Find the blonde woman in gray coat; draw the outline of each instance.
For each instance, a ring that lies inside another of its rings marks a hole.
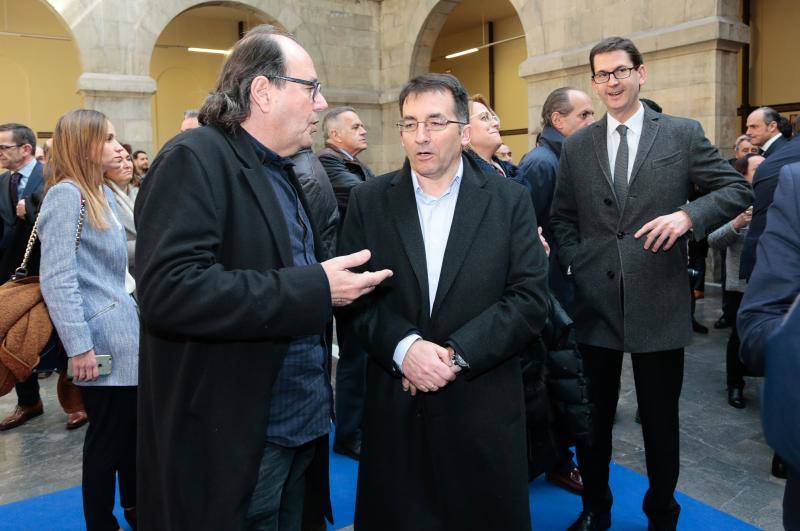
[[[136,485],[136,413],[139,339],[139,322],[131,284],[127,281],[127,255],[125,231],[119,219],[119,208],[110,189],[103,184],[103,173],[121,168],[125,152],[117,140],[113,126],[101,112],[79,109],[61,116],[55,128],[45,194],[38,219],[41,244],[40,284],[50,316],[66,351],[76,384],[81,386],[89,422],[83,449],[83,508],[88,531],[116,531],[121,527],[113,514],[116,478],[119,478],[121,503],[127,520],[135,527]],[[99,370],[98,360],[111,356],[110,373]],[[81,232],[78,243],[75,231]]]
[[[124,152],[121,168],[105,171],[105,182],[114,195],[117,206],[118,219],[124,228],[127,242],[128,267],[130,274],[133,274],[136,232],[133,209],[139,188],[132,184],[133,174],[133,163],[129,153]]]

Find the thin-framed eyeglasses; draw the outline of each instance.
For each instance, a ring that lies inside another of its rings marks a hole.
[[[269,76],[269,77],[282,80],[300,84],[311,87],[313,87],[311,95],[311,100],[315,101],[317,97],[321,92],[321,85],[320,81],[316,80],[308,80],[286,76],[277,75]]]
[[[500,119],[498,115],[493,112],[489,111],[482,111],[484,112],[474,114],[469,117],[477,117],[481,121],[488,123],[490,123],[493,121],[500,123]]]
[[[401,132],[405,132],[410,133],[415,132],[420,124],[424,124],[427,131],[443,131],[448,125],[453,123],[461,125],[466,125],[468,123],[454,120],[449,120],[445,118],[431,118],[423,121],[405,120],[399,121],[395,124]]]
[[[612,72],[599,71],[590,77],[594,82],[599,84],[606,83],[610,80],[610,76],[614,76],[615,79],[620,80],[630,77],[631,73],[639,68],[638,66],[632,67],[621,66],[617,68]]]
[[[12,148],[19,147],[20,147],[24,144],[14,144],[8,145],[0,144],[0,151],[4,152]]]

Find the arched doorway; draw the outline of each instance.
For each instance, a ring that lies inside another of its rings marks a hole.
[[[0,121],[22,123],[32,128],[40,138],[47,138],[51,135],[58,118],[67,111],[83,105],[83,97],[76,93],[77,80],[82,70],[78,52],[71,31],[58,14],[44,0],[34,0],[25,2],[6,1],[2,3],[4,9],[0,11],[0,62],[3,66],[3,96],[0,100]]]
[[[179,132],[183,112],[188,109],[198,108],[204,100],[206,95],[215,85],[220,68],[225,58],[224,51],[230,49],[245,32],[256,25],[267,23],[282,27],[277,21],[255,8],[236,2],[214,2],[196,6],[182,12],[169,22],[159,36],[151,56],[150,75],[157,83],[157,90],[152,99],[152,106],[154,149],[158,150],[167,141]]]
[[[481,93],[491,102],[494,109],[501,118],[501,134],[505,143],[511,147],[514,160],[518,161],[528,148],[528,121],[527,82],[519,76],[519,66],[528,57],[524,29],[516,8],[510,1],[504,0],[488,3],[483,0],[463,0],[455,6],[453,2],[439,2],[429,16],[418,41],[412,63],[412,76],[425,71],[454,74],[460,80],[470,94]],[[437,32],[435,40],[431,38],[433,32]]]

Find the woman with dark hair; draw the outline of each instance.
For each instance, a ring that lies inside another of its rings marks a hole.
[[[127,241],[128,267],[130,273],[133,274],[133,269],[135,252],[136,230],[134,222],[134,206],[139,190],[133,183],[134,178],[138,178],[133,170],[133,163],[130,155],[127,151],[123,157],[122,166],[118,169],[114,169],[104,172],[105,183],[111,190],[117,203],[119,220],[122,224],[125,230]]]
[[[125,153],[116,138],[114,127],[103,114],[92,110],[79,109],[69,112],[60,118],[55,128],[46,184],[47,189],[38,220],[41,245],[41,289],[51,317],[68,357],[75,383],[81,386],[89,422],[83,449],[83,508],[88,531],[116,531],[121,527],[113,514],[116,480],[118,475],[121,499],[126,519],[135,529],[136,481],[136,413],[138,366],[139,324],[136,304],[132,297],[133,282],[127,271],[127,248],[124,228],[119,220],[118,207],[111,190],[103,184],[103,174],[122,169]]]
[[[742,250],[747,231],[752,215],[752,206],[745,211],[707,236],[708,242],[712,248],[725,251],[725,284],[724,288],[729,294],[730,309],[732,316],[737,314],[746,286],[746,280],[740,279],[739,270]],[[745,407],[745,401],[743,393],[745,368],[739,357],[740,342],[735,318],[732,322],[731,332],[727,345],[726,367],[728,402],[730,406],[741,409]],[[754,153],[748,153],[733,162],[734,168],[742,174],[748,182],[752,183],[753,176],[757,168],[765,158]]]

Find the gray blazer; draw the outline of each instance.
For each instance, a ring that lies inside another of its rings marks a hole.
[[[687,268],[687,233],[668,251],[651,252],[643,249],[644,240],[632,237],[644,224],[659,216],[684,210],[692,220],[694,238],[702,239],[709,228],[731,219],[752,203],[752,188],[722,157],[705,136],[698,121],[659,114],[645,106],[643,129],[630,178],[627,199],[622,209],[615,198],[607,151],[607,117],[569,136],[563,145],[551,219],[551,227],[558,246],[558,260],[565,269],[570,266],[575,281],[576,297],[573,313],[578,341],[589,345],[630,352],[650,352],[682,348],[691,341],[690,295]],[[693,183],[709,193],[688,204],[688,195]]]
[[[113,358],[112,373],[93,382],[81,382],[77,385],[108,386],[136,386],[138,381],[139,320],[136,304],[125,289],[125,275],[127,258],[124,228],[109,215],[109,229],[99,230],[92,226],[87,216],[83,226],[79,248],[75,251],[75,236],[80,210],[80,191],[72,182],[64,181],[52,187],[46,194],[39,215],[39,235],[42,253],[40,271],[41,289],[51,318],[68,355],[72,357],[94,348],[97,355],[110,354]],[[111,208],[116,211],[116,204],[112,192],[104,185],[103,190]]]
[[[740,269],[741,257],[748,229],[747,225],[738,231],[733,226],[731,221],[723,225],[708,235],[708,243],[712,248],[720,250],[726,250],[725,266],[726,270],[725,285],[725,290],[743,293],[747,285],[747,281],[740,278]]]

